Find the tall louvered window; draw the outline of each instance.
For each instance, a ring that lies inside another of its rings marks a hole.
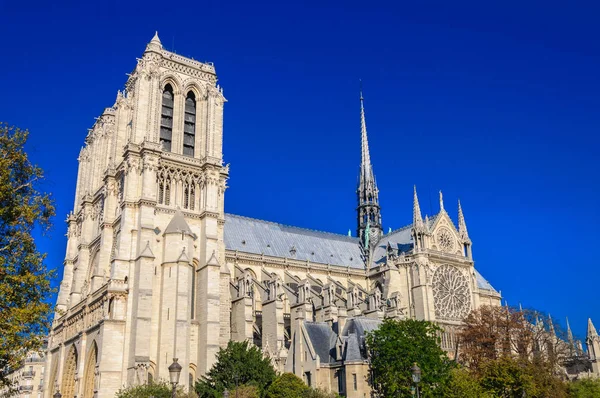
[[[183,154],[187,156],[194,156],[195,138],[196,110],[196,101],[194,93],[190,91],[187,95],[185,103],[184,129],[183,146]]]
[[[159,204],[163,204],[164,202],[164,189],[165,187],[163,182],[161,182],[159,183],[158,196],[158,202]]]
[[[164,151],[171,151],[172,136],[173,122],[173,115],[174,99],[173,90],[170,84],[167,84],[164,89],[162,97],[161,123],[160,130],[160,141]]]
[[[183,202],[184,206],[184,209],[188,209],[189,207],[189,188],[187,184],[185,184],[184,193],[184,198]]]
[[[170,206],[170,186],[171,181],[168,179],[167,179],[164,186],[164,200],[165,201],[161,202],[168,206],[169,204]]]

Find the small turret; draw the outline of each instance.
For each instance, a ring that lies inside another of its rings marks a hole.
[[[592,362],[592,371],[596,377],[600,377],[600,337],[597,332],[592,322],[591,318],[589,318],[588,323],[586,341],[587,350],[589,357]]]
[[[425,234],[427,233],[427,229],[426,222],[424,222],[422,216],[416,188],[415,184],[413,191],[413,215],[412,234],[413,240],[415,247],[415,251],[425,248]]]
[[[462,241],[464,254],[467,258],[472,259],[472,248],[471,250],[472,243],[469,237],[465,219],[463,213],[461,204],[459,199],[458,204],[458,229],[459,235]]]
[[[158,32],[155,32],[155,34],[152,39],[149,43],[146,48],[146,51],[155,51],[159,52],[163,48],[160,40],[158,36]]]

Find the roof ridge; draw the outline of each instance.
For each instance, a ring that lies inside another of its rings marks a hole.
[[[314,232],[326,235],[331,235],[339,238],[343,238],[348,241],[355,241],[359,239],[357,237],[349,236],[344,234],[340,234],[332,232],[313,229],[285,224],[272,221],[264,220],[256,218],[246,216],[238,215],[231,213],[225,213],[225,216],[231,216],[248,220],[261,222],[264,223],[287,228],[291,228],[303,231]]]

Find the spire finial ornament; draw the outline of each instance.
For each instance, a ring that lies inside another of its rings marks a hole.
[[[380,208],[378,198],[378,191],[371,163],[367,134],[364,104],[364,99],[362,91],[362,82],[361,80],[360,95],[360,110],[361,132],[361,162],[359,179],[359,183],[357,191],[358,199],[358,223],[357,235],[365,248],[371,249],[377,242],[381,236],[382,232]]]
[[[574,344],[574,339],[573,335],[569,322],[568,317],[566,317],[567,330],[568,340],[569,343],[572,347]]]
[[[414,184],[413,189],[413,226],[415,226],[419,225],[423,222],[422,215],[418,198],[416,187]]]
[[[553,323],[552,318],[550,314],[548,314],[548,319],[549,331],[553,337],[554,336],[556,335]]]
[[[443,196],[441,189],[439,192],[439,199],[440,211],[445,211],[444,207]]]
[[[155,34],[152,39],[149,43],[146,48],[146,52],[147,51],[151,50],[158,51],[162,50],[162,44],[158,36],[158,32],[156,30]]]
[[[587,337],[588,339],[593,337],[597,337],[598,335],[598,334],[592,322],[591,318],[588,318]]]
[[[470,241],[467,228],[465,219],[463,213],[460,200],[458,200],[458,227],[459,225],[458,231],[461,238],[462,239],[466,242]]]

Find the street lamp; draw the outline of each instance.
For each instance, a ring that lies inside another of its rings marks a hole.
[[[411,367],[412,379],[415,385],[416,389],[417,398],[420,398],[419,388],[418,385],[421,380],[421,370],[418,366],[416,362],[415,362],[413,366]]]
[[[176,398],[176,389],[180,376],[180,374],[182,369],[181,365],[177,362],[179,358],[173,358],[173,363],[168,367],[170,379],[170,381],[172,385],[172,398]]]

